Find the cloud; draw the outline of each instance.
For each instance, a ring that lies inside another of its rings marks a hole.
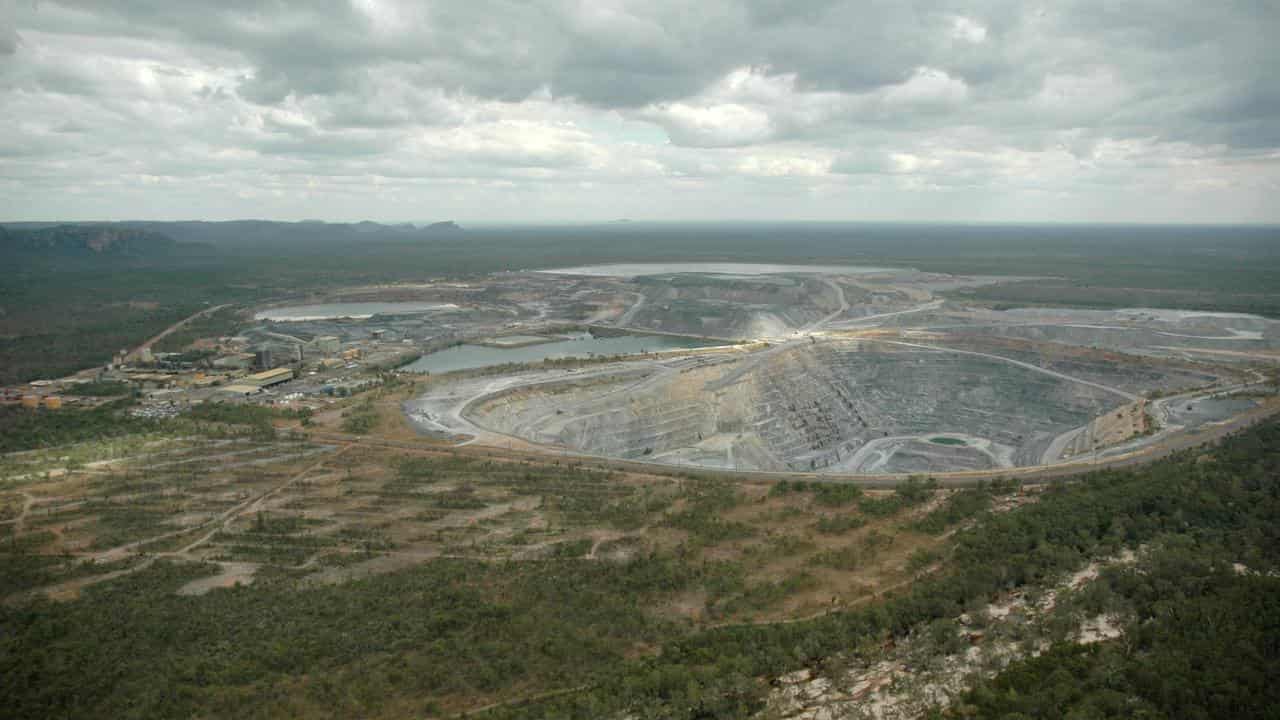
[[[842,153],[833,162],[830,167],[831,172],[835,173],[852,175],[875,174],[889,174],[897,171],[898,166],[894,161],[891,153],[878,150],[863,150],[859,149]]]
[[[748,155],[738,163],[737,168],[740,172],[748,175],[770,177],[792,176],[813,177],[825,175],[831,165],[830,161],[809,157]]]
[[[987,35],[987,28],[979,22],[967,17],[958,15],[953,17],[950,29],[950,34],[953,39],[969,43],[978,44],[985,42]]]
[[[570,198],[581,198],[592,211],[638,217],[801,212],[841,218],[853,208],[919,218],[911,203],[928,194],[967,193],[944,207],[1057,218],[1064,208],[1086,208],[1098,219],[1190,213],[1280,221],[1272,199],[1280,181],[1280,93],[1274,80],[1280,57],[1268,29],[1280,26],[1280,4],[1120,3],[1080,0],[1034,5],[1008,0],[885,2],[878,0],[705,0],[695,10],[676,0],[480,0],[428,3],[411,0],[321,0],[313,3],[171,0],[0,0],[0,103],[5,109],[0,188],[9,212],[66,218],[106,210],[137,217],[158,206],[177,214],[316,215],[333,208],[394,220],[430,198],[479,214],[568,211]]]
[[[651,108],[640,116],[652,118],[665,129],[672,141],[680,145],[709,148],[753,145],[771,139],[776,132],[768,114],[758,109],[734,103],[726,103],[706,105],[694,105],[683,103],[672,103]]]
[[[1077,117],[1109,112],[1121,106],[1130,99],[1130,92],[1111,69],[1097,68],[1088,74],[1068,73],[1055,73],[1044,76],[1040,90],[1033,99],[1035,106],[1042,111],[1058,117]]]
[[[851,96],[829,91],[807,91],[798,87],[798,78],[793,74],[773,74],[768,67],[743,67],[733,69],[695,96],[680,102],[651,105],[636,114],[661,126],[674,144],[690,147],[715,148],[752,146],[774,140],[797,137],[818,128],[850,110],[854,100]]]
[[[885,102],[892,106],[940,107],[956,105],[965,101],[968,96],[968,87],[962,79],[953,77],[943,70],[926,67],[920,67],[915,69],[911,77],[904,82],[888,88],[884,96]]]

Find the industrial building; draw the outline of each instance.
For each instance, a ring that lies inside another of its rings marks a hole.
[[[295,376],[293,370],[288,368],[278,368],[266,371],[247,376],[238,380],[236,384],[260,388],[264,388],[269,387],[292,380]]]
[[[333,355],[338,353],[340,349],[340,341],[338,337],[334,336],[322,336],[316,337],[313,342],[317,350],[324,355]]]
[[[44,396],[33,394],[22,395],[20,401],[21,407],[31,410],[39,409],[42,405],[45,409],[52,410],[62,409],[63,401],[61,397],[53,395]]]

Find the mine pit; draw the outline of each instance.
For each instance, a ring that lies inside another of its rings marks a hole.
[[[658,368],[642,375],[596,376],[591,383],[569,382],[530,386],[472,404],[466,417],[483,428],[541,443],[562,446],[593,455],[742,470],[895,473],[983,470],[1037,464],[1055,438],[1100,416],[1140,431],[1144,417],[1127,400],[1125,391],[988,357],[859,340],[828,340],[800,343],[764,357],[750,356],[710,367]],[[1124,384],[1124,368],[1116,365],[1109,379]],[[1134,433],[1108,428],[1107,436],[1125,439]]]

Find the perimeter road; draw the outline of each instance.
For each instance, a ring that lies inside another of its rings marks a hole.
[[[567,448],[535,444],[520,438],[510,437],[532,450],[515,450],[495,445],[468,444],[464,445],[387,440],[316,430],[308,434],[313,441],[412,451],[433,455],[458,455],[524,462],[570,461],[582,467],[663,476],[675,476],[696,479],[734,479],[748,481],[802,481],[823,484],[851,484],[871,488],[893,489],[911,477],[928,476],[944,487],[968,487],[998,479],[1015,479],[1027,485],[1039,485],[1099,470],[1125,468],[1148,463],[1182,451],[1217,441],[1280,413],[1279,402],[1248,412],[1229,421],[1189,433],[1176,435],[1123,455],[1093,460],[1085,459],[1046,466],[1029,466],[989,470],[918,474],[885,474],[869,475],[715,469],[611,458],[574,452]],[[502,436],[491,431],[485,431],[491,435]]]

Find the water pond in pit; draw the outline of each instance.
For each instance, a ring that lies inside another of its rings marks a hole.
[[[341,318],[364,319],[379,314],[408,314],[429,312],[435,310],[456,308],[453,304],[426,302],[350,302],[346,303],[331,303],[290,306],[265,309],[255,314],[255,320],[268,320],[280,322],[335,319]]]
[[[624,335],[612,337],[595,337],[588,333],[576,333],[563,340],[519,347],[504,348],[465,344],[430,353],[399,369],[411,372],[443,373],[459,370],[481,368],[510,363],[533,363],[549,359],[586,358],[595,355],[605,356],[626,355],[669,350],[708,347],[719,343],[683,337],[640,335]]]

